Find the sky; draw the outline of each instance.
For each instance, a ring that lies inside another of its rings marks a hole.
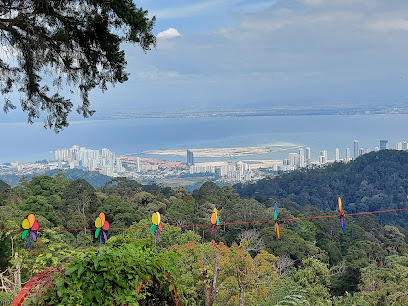
[[[272,107],[280,105],[337,105],[366,103],[385,104],[392,102],[404,103],[408,86],[408,2],[404,0],[288,0],[199,0],[143,0],[136,2],[137,6],[149,11],[149,16],[156,16],[157,20],[154,32],[157,36],[157,48],[144,54],[137,46],[126,46],[130,80],[111,89],[105,94],[96,94],[94,106],[105,110],[112,107],[142,109],[151,107],[165,110],[174,108],[233,109],[243,107]]]
[[[157,48],[145,53],[136,45],[124,44],[130,77],[129,81],[115,86],[104,93],[96,90],[91,93],[92,107],[100,114],[133,110],[142,112],[150,110],[168,112],[181,110],[235,110],[256,108],[293,107],[301,106],[312,107],[340,105],[405,103],[408,84],[408,2],[403,0],[198,0],[143,0],[135,2],[137,6],[149,11],[149,16],[156,16],[157,21],[153,31],[157,38]],[[7,117],[20,116],[21,111]],[[0,113],[0,120],[6,116]]]
[[[0,158],[7,156],[7,160],[28,159],[21,154],[17,156],[15,152],[42,153],[56,148],[75,144],[89,146],[99,133],[102,138],[105,132],[91,123],[107,115],[154,112],[159,113],[187,111],[232,111],[282,108],[310,108],[363,105],[406,105],[408,82],[408,4],[405,0],[172,0],[142,0],[135,3],[149,12],[149,17],[156,16],[157,21],[153,31],[157,38],[157,48],[144,53],[138,45],[123,45],[128,63],[129,81],[115,86],[104,93],[97,90],[90,93],[91,107],[97,112],[92,118],[83,120],[73,111],[69,118],[70,126],[57,135],[51,130],[42,129],[44,113],[34,126],[25,124],[28,115],[17,109],[6,115],[0,111],[0,136],[2,143]],[[123,142],[123,138],[107,137],[97,145],[110,147],[114,141]],[[123,135],[134,134],[123,122]],[[33,143],[42,140],[37,149]],[[405,135],[406,127],[401,127],[400,131]],[[79,97],[74,97],[73,102],[78,103]],[[18,124],[18,128],[8,124]]]

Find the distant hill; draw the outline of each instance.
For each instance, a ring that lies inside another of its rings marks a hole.
[[[5,182],[2,180],[0,180],[0,192],[6,189],[10,188],[10,185],[9,185]]]
[[[235,185],[234,187],[241,196],[249,198],[254,197],[267,205],[271,205],[269,198],[279,199],[288,198],[302,207],[309,205],[316,206],[325,211],[337,211],[337,197],[341,195],[346,213],[402,208],[407,207],[408,171],[408,152],[393,150],[383,150],[381,151],[368,153],[346,164],[342,163],[334,163],[323,169],[302,169],[271,178],[267,178],[253,183]],[[378,215],[379,221],[383,224],[393,224],[408,228],[408,211],[385,213]]]
[[[58,173],[63,173],[69,180],[84,179],[89,183],[95,188],[102,187],[109,181],[113,179],[112,178],[95,171],[94,172],[84,171],[80,169],[71,169],[69,170],[53,170],[45,172],[45,175],[54,176]],[[13,187],[18,186],[21,176],[15,175],[0,175],[0,180],[2,180],[9,185]],[[30,175],[26,176],[26,180],[30,180],[34,177],[40,174]],[[0,184],[0,191],[1,189],[1,182]]]

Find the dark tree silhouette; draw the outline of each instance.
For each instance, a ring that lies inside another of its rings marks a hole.
[[[62,93],[67,87],[72,94],[77,87],[82,102],[76,111],[86,117],[95,113],[90,108],[89,92],[95,88],[106,90],[108,83],[114,84],[123,82],[127,80],[125,53],[121,48],[121,43],[128,42],[138,44],[145,52],[156,46],[156,39],[152,32],[156,17],[147,18],[147,11],[136,7],[131,0],[2,0],[0,4],[0,57],[0,89],[4,99],[4,112],[17,108],[11,100],[12,91],[18,91],[22,110],[28,113],[28,122],[32,124],[34,119],[40,117],[40,112],[45,112],[44,127],[53,128],[56,133],[68,125],[67,117],[74,105],[66,96],[68,92]]]

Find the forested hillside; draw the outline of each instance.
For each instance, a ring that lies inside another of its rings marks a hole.
[[[256,197],[262,200],[243,198],[231,187],[219,187],[209,181],[191,194],[184,187],[168,188],[145,186],[123,178],[114,179],[101,188],[96,189],[83,179],[69,180],[61,173],[54,177],[38,176],[18,187],[0,189],[0,270],[10,268],[13,273],[20,267],[22,282],[27,282],[34,274],[49,268],[62,266],[66,270],[56,279],[55,287],[41,298],[32,300],[33,304],[50,305],[54,304],[71,305],[133,305],[137,302],[141,305],[157,305],[159,300],[171,305],[179,301],[180,305],[382,305],[408,305],[408,254],[407,233],[404,229],[391,225],[381,226],[372,215],[345,218],[346,234],[342,233],[339,218],[314,219],[280,222],[280,240],[275,233],[273,203],[277,199],[280,219],[323,215],[327,213],[314,206],[303,207],[295,203],[289,192],[278,198]],[[23,219],[30,213],[34,213],[40,225],[37,241],[27,248],[27,239],[23,241],[20,230]],[[99,248],[99,239],[95,239],[95,219],[103,210],[110,225],[107,242]],[[152,213],[160,211],[163,227],[160,242],[155,243],[149,229],[152,224]],[[217,226],[216,236],[211,233],[210,216],[216,206],[221,224]],[[0,293],[0,301],[11,300],[19,289],[14,288],[10,293]],[[334,165],[327,173],[334,173],[346,165]],[[336,197],[335,193],[325,201],[334,205]],[[324,170],[316,170],[321,176],[330,177]],[[308,175],[308,172],[292,175]]]
[[[264,179],[253,183],[234,185],[241,197],[249,198],[254,197],[269,207],[271,204],[270,197],[277,199],[289,198],[303,211],[309,204],[326,212],[337,209],[336,197],[341,196],[346,213],[354,213],[364,211],[370,211],[403,208],[408,206],[407,198],[408,182],[408,152],[393,150],[383,150],[366,154],[348,163],[334,163],[323,169],[304,169],[283,174],[276,177]],[[404,212],[382,214],[377,216],[381,224],[393,224],[408,228],[408,212]]]

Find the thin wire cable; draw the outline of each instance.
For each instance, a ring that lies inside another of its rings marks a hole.
[[[341,217],[337,214],[335,215],[330,215],[316,216],[293,218],[279,219],[278,222],[284,222],[302,220]],[[394,212],[408,210],[408,206],[407,208],[394,209],[375,211],[344,214],[344,216],[350,216],[372,214],[385,213],[390,212]],[[273,223],[277,221],[273,220],[257,220],[255,221],[226,222],[218,224],[221,226],[224,225],[238,225],[242,224],[265,223]],[[163,226],[163,228],[170,227],[180,228],[199,227],[209,227],[213,224],[191,224],[189,225],[169,225]],[[97,228],[71,228],[73,229],[59,228],[61,229],[55,228],[57,229],[50,229],[48,230],[61,231],[87,231],[85,230],[93,231]],[[110,230],[115,230],[138,229],[148,229],[151,227],[143,226],[138,227],[122,227],[110,228]],[[0,232],[23,231],[23,229],[0,229]],[[37,231],[43,231],[48,229],[40,229]]]

